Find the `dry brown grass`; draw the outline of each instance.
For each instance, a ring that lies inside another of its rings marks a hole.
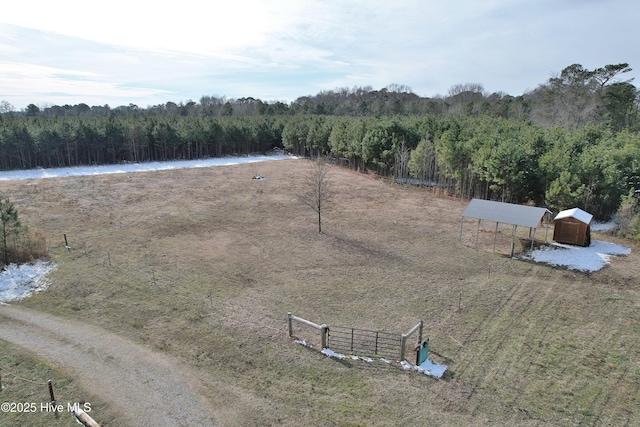
[[[295,198],[309,165],[305,159],[223,167],[0,183],[18,209],[22,222],[46,234],[57,269],[52,275],[53,287],[21,304],[94,323],[181,358],[211,384],[208,397],[225,413],[223,425],[630,425],[640,424],[640,373],[637,336],[640,323],[639,285],[640,265],[636,249],[627,257],[613,258],[612,265],[591,275],[508,259],[509,244],[500,239],[497,253],[492,253],[493,229],[482,234],[481,250],[474,250],[475,225],[466,226],[460,243],[460,215],[467,202],[436,197],[424,189],[402,187],[343,169],[332,169],[333,201],[323,216],[323,234],[318,234],[315,214]],[[433,361],[448,364],[449,372],[442,381],[379,363],[338,362],[291,342],[287,333],[287,311],[319,323],[405,332],[423,318]],[[256,172],[266,177],[263,182],[250,179]],[[64,249],[65,232],[73,249]]]

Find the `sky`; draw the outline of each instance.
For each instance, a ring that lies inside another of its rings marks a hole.
[[[425,97],[444,96],[455,84],[480,83],[488,93],[502,92],[515,96],[525,94],[575,62],[591,70],[609,64],[628,63],[634,70],[623,77],[635,77],[640,66],[640,25],[640,2],[633,0],[318,0],[235,0],[226,2],[122,0],[95,2],[75,0],[32,0],[4,2],[0,16],[0,101],[6,101],[18,111],[33,103],[40,107],[69,104],[108,105],[112,107],[134,104],[142,108],[172,102],[199,101],[203,95],[231,98],[252,97],[271,102],[290,102],[299,97],[334,89],[370,86],[377,90],[392,84],[407,85],[414,93]]]

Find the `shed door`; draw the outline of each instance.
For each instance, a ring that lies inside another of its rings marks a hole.
[[[561,226],[561,232],[559,237],[559,241],[565,243],[576,244],[578,241],[579,232],[580,228],[580,224],[568,222],[564,222]]]

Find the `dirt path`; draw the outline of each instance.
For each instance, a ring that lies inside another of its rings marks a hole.
[[[61,367],[68,372],[73,372],[82,387],[97,393],[122,415],[122,419],[130,426],[214,426],[213,410],[199,393],[201,386],[199,380],[176,360],[129,341],[101,328],[41,313],[25,308],[0,304],[0,338],[24,347],[36,353],[41,358]]]

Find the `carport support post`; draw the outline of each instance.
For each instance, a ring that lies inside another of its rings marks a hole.
[[[534,248],[534,244],[536,228],[533,228],[533,235],[531,237],[531,250],[532,252]],[[531,228],[530,231],[531,233]]]
[[[545,224],[546,222],[545,231],[545,243],[548,242],[547,237],[548,237],[549,221],[549,212],[545,213]]]
[[[475,248],[477,251],[478,247],[479,232],[481,221],[481,219],[478,219],[477,230],[476,237],[476,241]]]
[[[288,324],[289,336],[291,337],[293,336],[292,319],[292,313],[290,312],[288,312]]]
[[[499,222],[496,222],[496,225],[494,234],[493,251],[494,252],[495,252],[496,244],[497,235]]]
[[[514,224],[512,230],[512,239],[511,246],[510,257],[513,257],[514,253],[515,245],[515,237],[517,225]]]

